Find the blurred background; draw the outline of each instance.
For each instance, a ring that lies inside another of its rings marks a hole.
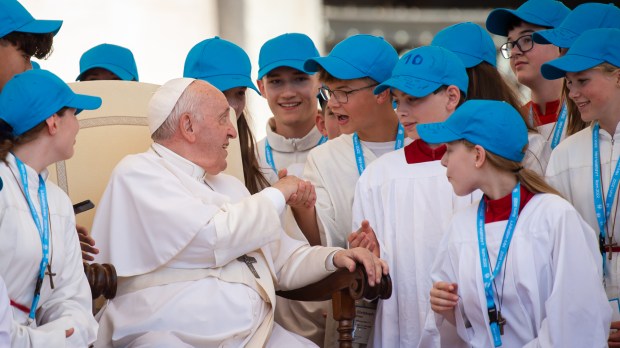
[[[54,51],[50,58],[39,62],[42,68],[52,71],[68,82],[74,81],[79,72],[79,58],[84,51],[101,43],[112,43],[131,49],[136,59],[141,82],[161,84],[170,79],[182,76],[184,60],[189,50],[198,42],[216,35],[236,43],[247,51],[253,65],[253,78],[257,76],[258,55],[261,45],[269,39],[287,32],[301,32],[311,37],[322,55],[328,54],[333,46],[348,36],[360,33],[368,33],[384,37],[401,53],[430,42],[437,31],[449,25],[465,21],[474,22],[483,25],[490,10],[497,7],[517,8],[523,1],[499,0],[294,0],[18,0],[38,19],[60,19],[64,21],[63,27],[54,40]],[[266,121],[271,115],[265,100],[248,89],[248,107],[253,118],[257,139],[264,138]],[[584,1],[564,0],[565,4],[571,9]],[[503,71],[508,71],[507,61],[500,57],[498,61]],[[503,43],[502,37],[494,37],[497,47]]]

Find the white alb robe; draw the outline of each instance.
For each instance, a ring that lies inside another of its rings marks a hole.
[[[496,279],[497,288],[502,299],[502,316],[506,319],[505,334],[501,336],[503,347],[606,347],[611,317],[611,313],[602,284],[602,274],[599,259],[598,243],[591,229],[568,202],[558,196],[550,194],[536,194],[525,206],[520,213],[504,266]],[[440,247],[432,272],[433,282],[442,281],[457,283],[460,299],[455,311],[458,334],[473,347],[493,347],[481,270],[476,226],[478,201],[468,208],[454,215],[450,229]],[[495,266],[507,220],[485,224],[485,230],[490,263]],[[441,321],[442,316],[435,314],[436,320]]]
[[[287,138],[274,132],[275,123],[274,118],[268,120],[266,127],[266,137],[259,141],[257,145],[259,164],[261,171],[270,184],[273,184],[279,180],[277,174],[267,162],[265,150],[265,140],[268,140],[271,148],[272,148],[273,160],[278,171],[282,169],[287,169],[288,174],[301,177],[303,172],[307,157],[310,151],[317,146],[322,136],[316,126],[307,134],[301,138]]]
[[[592,163],[592,126],[586,128],[568,138],[558,145],[552,153],[546,173],[546,180],[564,196],[576,209],[592,229],[597,238],[600,231],[596,217],[594,205]],[[616,136],[620,137],[620,124],[613,136],[601,128],[599,132],[599,143],[601,166],[601,176],[604,202],[606,202],[610,181],[620,156],[620,143],[615,143]],[[620,297],[620,254],[615,252],[611,260],[606,260],[607,269],[606,282],[606,290],[610,299]],[[613,242],[620,242],[620,221],[614,223],[615,217],[618,213],[618,199],[616,198],[609,218],[608,227],[609,234],[614,235]],[[602,257],[599,252],[598,262],[602,264]]]
[[[551,152],[551,150],[545,139],[541,134],[535,133],[528,133],[528,147],[523,160],[523,166],[528,169],[532,170],[542,176],[544,175]]]
[[[96,339],[97,324],[92,315],[91,291],[83,270],[81,251],[75,225],[75,217],[70,199],[61,189],[47,179],[47,170],[41,174],[46,181],[48,203],[50,214],[50,253],[55,289],[51,289],[48,275],[44,278],[35,321],[29,326],[24,325],[29,315],[13,306],[12,314],[11,338],[13,347],[86,347]],[[6,283],[9,299],[30,309],[42,255],[41,240],[26,200],[21,190],[22,186],[18,169],[13,155],[9,154],[7,158],[9,165],[0,162],[0,177],[3,183],[0,196],[0,275]],[[39,180],[35,170],[26,165],[30,196],[40,218],[40,206],[38,194]],[[71,328],[75,330],[72,336],[67,339],[65,331]]]
[[[8,295],[5,284],[1,276],[0,279],[0,347],[11,347],[11,325],[12,321],[10,303]]]
[[[208,175],[199,167],[160,145],[154,144],[153,149],[141,154],[128,156],[116,167],[99,206],[92,230],[101,251],[97,261],[114,263],[121,281],[164,269],[204,269],[222,271],[222,277],[211,276],[195,280],[171,282],[122,294],[109,302],[101,317],[97,347],[146,345],[162,341],[162,335],[171,341],[199,347],[247,345],[265,320],[271,333],[275,300],[275,290],[297,288],[321,279],[335,269],[328,262],[330,254],[339,249],[314,247],[292,239],[282,231],[279,216],[285,206],[282,194],[274,188],[268,188],[251,197],[244,185],[235,178],[224,174]],[[311,342],[280,329],[276,329],[267,343],[282,342],[296,346],[312,346]],[[259,261],[253,264],[260,277],[256,280],[246,265],[235,259],[245,253]],[[221,280],[231,269],[256,283],[230,282]]]
[[[388,263],[393,283],[392,298],[378,302],[372,346],[377,347],[417,347],[424,325],[429,307],[429,293],[432,286],[430,275],[430,269],[437,254],[437,250],[454,211],[470,205],[472,201],[480,197],[479,192],[463,197],[456,196],[446,176],[446,170],[439,161],[434,161],[411,164],[407,163],[404,148],[382,156],[370,165],[358,180],[353,207],[353,227],[358,228],[364,219],[368,220],[376,235],[380,245],[381,257]],[[446,346],[454,347],[455,340],[451,340]]]

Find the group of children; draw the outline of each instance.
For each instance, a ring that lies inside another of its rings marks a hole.
[[[529,346],[580,347],[620,346],[620,247],[615,236],[618,196],[620,144],[614,144],[620,118],[620,9],[611,4],[585,3],[571,10],[556,0],[529,0],[516,9],[495,9],[488,16],[485,29],[471,22],[454,24],[437,33],[431,44],[400,54],[383,38],[364,34],[348,37],[322,58],[308,35],[287,33],[267,41],[260,50],[258,80],[251,80],[251,61],[241,47],[216,36],[196,44],[187,55],[182,76],[205,80],[220,90],[236,113],[246,187],[253,195],[287,175],[297,175],[311,183],[315,204],[290,204],[281,221],[287,233],[312,245],[366,247],[388,262],[393,282],[392,298],[378,302],[370,337],[355,341],[377,347],[506,347]],[[100,98],[74,94],[59,78],[44,70],[30,70],[30,57],[46,57],[62,22],[35,20],[16,0],[0,0],[0,204],[3,208],[0,220],[0,260],[0,347],[12,340],[14,346],[86,346],[94,341],[96,325],[90,314],[90,302],[68,197],[47,180],[47,165],[71,157],[78,127],[75,117],[81,110],[99,108]],[[139,81],[136,65],[129,49],[104,43],[83,54],[77,80],[116,79]],[[276,318],[281,325],[327,347],[336,344],[324,319],[325,304],[303,305],[278,300]],[[266,127],[267,137],[256,144],[244,96],[249,87],[266,99],[273,114]],[[497,69],[497,50],[488,32],[507,38],[498,51],[509,63],[518,82],[531,90],[531,100],[525,105]],[[9,297],[3,295],[2,277],[6,283]],[[317,97],[324,113],[319,115]]]

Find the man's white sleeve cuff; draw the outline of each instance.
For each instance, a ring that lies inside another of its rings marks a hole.
[[[278,216],[282,214],[286,206],[286,202],[282,193],[278,189],[271,187],[269,187],[262,190],[259,194],[263,195],[269,199],[272,202],[278,213]]]
[[[327,271],[332,272],[336,271],[339,268],[334,265],[334,259],[335,253],[336,253],[341,250],[336,250],[332,252],[331,252],[326,259],[325,263],[325,267]]]

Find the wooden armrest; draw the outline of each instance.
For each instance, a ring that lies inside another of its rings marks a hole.
[[[363,298],[370,301],[377,299],[387,299],[391,296],[392,290],[392,282],[389,274],[382,276],[380,284],[376,284],[373,288],[368,283],[368,278],[363,265],[358,264],[354,272],[350,272],[346,269],[340,269],[323,279],[317,282],[299,289],[287,291],[278,291],[277,295],[291,300],[304,301],[322,301],[332,299],[333,315],[334,319],[339,322],[338,328],[339,336],[338,340],[340,348],[348,348],[352,347],[353,335],[353,321],[355,317],[355,301]]]
[[[112,264],[101,264],[93,263],[89,264],[85,262],[83,264],[85,273],[91,289],[93,300],[101,296],[107,299],[111,299],[115,297],[117,288],[117,276],[115,268]]]

